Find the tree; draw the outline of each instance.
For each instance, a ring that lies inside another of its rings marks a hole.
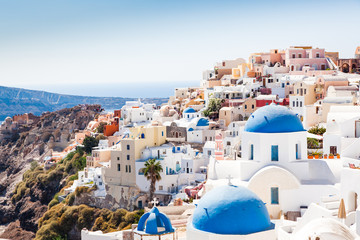
[[[153,198],[155,190],[155,185],[157,181],[161,180],[161,176],[160,174],[163,170],[160,161],[156,161],[156,159],[150,159],[145,162],[145,168],[143,168],[144,175],[150,182],[149,196],[150,200],[150,202]]]
[[[314,134],[323,136],[322,135],[326,132],[326,128],[317,126],[315,126],[311,128],[308,130],[308,132]]]
[[[93,147],[99,146],[98,145],[99,141],[95,138],[90,136],[86,136],[83,142],[85,152],[87,153],[91,153]]]
[[[96,132],[99,133],[103,133],[104,131],[104,126],[108,125],[107,124],[106,122],[100,122],[99,126],[96,128]]]
[[[213,113],[219,113],[220,110],[222,106],[222,104],[224,101],[223,99],[213,98],[209,100],[209,104],[206,110],[203,111],[205,112],[203,112],[206,117],[210,116]]]
[[[313,138],[307,138],[307,145],[309,149],[314,149],[318,147],[319,145],[319,141],[317,139]]]

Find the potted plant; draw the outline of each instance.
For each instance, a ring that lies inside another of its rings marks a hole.
[[[337,154],[337,159],[340,159],[340,154]]]
[[[324,159],[327,159],[328,155],[326,154],[324,154]]]
[[[313,157],[312,153],[308,153],[308,159],[313,159]]]
[[[331,152],[329,155],[329,159],[334,159],[334,156]]]
[[[319,152],[315,151],[317,152],[314,152],[313,154],[315,158],[315,159],[319,159]]]

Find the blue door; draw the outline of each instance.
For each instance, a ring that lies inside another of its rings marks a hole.
[[[272,187],[271,190],[271,204],[279,204],[279,191],[278,187]]]
[[[271,161],[278,161],[278,145],[272,145],[271,148]]]

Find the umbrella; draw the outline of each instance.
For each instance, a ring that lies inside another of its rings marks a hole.
[[[345,206],[343,198],[342,197],[340,204],[338,212],[338,218],[341,219],[346,219],[346,213]]]

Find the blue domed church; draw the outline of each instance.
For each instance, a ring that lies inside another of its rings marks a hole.
[[[228,239],[276,239],[274,228],[274,224],[270,221],[270,217],[264,202],[255,194],[247,188],[241,186],[225,185],[216,188],[207,193],[199,202],[194,212],[192,219],[187,226],[187,240]]]
[[[218,186],[224,185],[229,174],[231,175],[233,184],[245,186],[257,195],[264,202],[271,219],[278,219],[282,214],[293,213],[300,213],[302,208],[306,207],[313,202],[320,202],[322,196],[326,195],[337,194],[338,190],[335,185],[340,180],[340,173],[334,163],[325,159],[307,159],[307,132],[304,128],[298,116],[286,107],[278,105],[272,104],[260,108],[251,115],[245,125],[244,130],[241,134],[241,158],[236,160],[218,161],[211,159],[209,164],[208,173],[208,180],[205,186],[206,192]]]

